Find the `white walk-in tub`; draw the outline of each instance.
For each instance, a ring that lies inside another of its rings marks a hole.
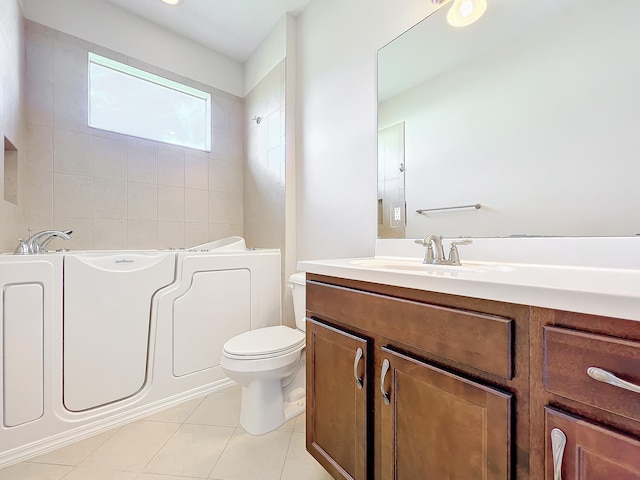
[[[0,467],[13,463],[226,386],[230,383],[220,367],[220,353],[224,342],[243,331],[280,324],[280,254],[278,250],[247,250],[243,238],[232,237],[186,250],[72,252],[22,256],[0,255],[0,310],[2,325],[0,332],[0,383],[2,390],[0,397]]]

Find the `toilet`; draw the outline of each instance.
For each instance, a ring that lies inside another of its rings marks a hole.
[[[230,339],[224,344],[221,359],[221,366],[228,377],[242,386],[242,393],[240,423],[247,432],[256,435],[264,434],[276,428],[305,410],[305,310],[306,306],[305,273],[295,273],[289,279],[289,287],[293,289],[293,298],[296,329],[281,325],[256,329],[241,334]]]

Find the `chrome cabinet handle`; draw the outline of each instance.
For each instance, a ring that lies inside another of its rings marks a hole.
[[[356,352],[356,355],[354,361],[353,370],[354,376],[358,390],[363,388],[363,378],[358,376],[358,366],[361,359],[363,355],[363,351],[362,348],[358,348]]]
[[[384,386],[384,381],[387,373],[390,367],[390,363],[388,359],[384,359],[382,366],[381,372],[380,383],[380,388],[382,395],[385,406],[390,404],[390,394],[385,391]]]
[[[553,478],[555,480],[562,480],[561,470],[563,458],[564,451],[566,444],[566,436],[563,431],[557,428],[551,429],[551,440],[553,456],[554,475]]]
[[[587,370],[587,374],[592,378],[597,381],[609,384],[613,386],[631,391],[635,393],[640,393],[640,386],[634,384],[623,380],[619,378],[610,372],[606,370],[596,367],[589,367]]]

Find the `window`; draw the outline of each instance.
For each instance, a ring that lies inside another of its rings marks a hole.
[[[89,52],[89,126],[95,128],[196,149],[209,151],[211,147],[211,95],[196,89]]]

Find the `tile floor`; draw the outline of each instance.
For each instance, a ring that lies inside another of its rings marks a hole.
[[[235,386],[202,398],[193,400],[135,422],[0,470],[0,480],[185,480],[189,479],[248,480],[330,480],[331,478],[305,450],[305,426],[304,415],[300,415],[273,432],[260,436],[253,436],[245,432],[239,425],[241,389]]]

